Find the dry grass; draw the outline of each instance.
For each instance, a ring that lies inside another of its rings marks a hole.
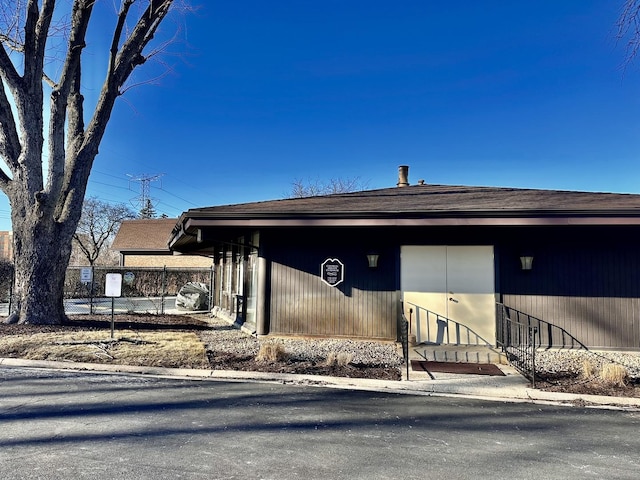
[[[610,363],[604,365],[601,370],[600,374],[600,378],[602,382],[608,385],[613,386],[623,387],[627,385],[629,377],[628,373],[625,367],[618,364]]]
[[[203,368],[209,367],[204,346],[196,334],[170,331],[138,333],[126,330],[116,330],[112,340],[109,332],[95,331],[87,331],[48,333],[37,333],[29,335],[8,335],[0,337],[0,356],[40,360],[48,360],[147,366],[168,367]]]
[[[581,376],[585,379],[592,379],[597,376],[598,373],[597,368],[590,360],[586,359],[585,359],[582,364]]]
[[[325,363],[326,366],[331,366],[335,365],[340,366],[347,366],[352,362],[353,358],[353,354],[345,352],[341,352],[336,354],[335,352],[330,352],[327,356]]]
[[[267,342],[260,345],[259,351],[255,358],[256,362],[275,362],[284,360],[286,357],[286,352],[284,347],[281,343],[273,342]]]

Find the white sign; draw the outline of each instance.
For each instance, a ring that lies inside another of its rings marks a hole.
[[[107,273],[106,275],[105,292],[106,297],[120,297],[122,288],[122,274],[118,273]]]
[[[82,267],[80,273],[80,279],[81,283],[86,284],[92,282],[92,276],[93,271],[92,268],[88,267]]]

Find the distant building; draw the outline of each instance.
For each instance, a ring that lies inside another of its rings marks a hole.
[[[0,258],[4,259],[13,260],[13,231],[0,231]]]
[[[146,219],[126,220],[122,222],[113,242],[112,249],[120,253],[120,266],[131,267],[212,267],[212,258],[200,255],[179,255],[169,250],[168,241],[177,222],[177,218],[159,218],[157,219]]]

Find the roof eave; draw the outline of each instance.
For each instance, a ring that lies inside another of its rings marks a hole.
[[[202,228],[222,228],[226,227],[251,229],[268,228],[288,228],[349,227],[353,228],[374,227],[382,228],[389,227],[404,227],[483,226],[487,227],[547,226],[640,226],[640,212],[625,210],[617,211],[580,211],[494,212],[435,212],[398,215],[399,214],[346,213],[338,215],[318,214],[277,215],[271,214],[218,215],[214,217],[202,215],[182,215],[169,242],[169,249],[178,251],[183,247],[192,246],[197,240],[197,229]]]

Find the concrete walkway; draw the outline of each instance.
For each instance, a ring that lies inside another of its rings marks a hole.
[[[309,375],[269,373],[259,372],[195,369],[180,369],[64,362],[28,360],[8,358],[0,358],[0,366],[57,369],[111,373],[139,374],[213,380],[271,382],[348,389],[352,389],[404,394],[443,396],[462,396],[487,400],[518,402],[529,402],[640,410],[640,398],[616,397],[548,392],[530,388],[530,383],[511,366],[498,365],[506,376],[470,375],[435,373],[432,378],[425,372],[410,371],[408,380],[392,381]]]

